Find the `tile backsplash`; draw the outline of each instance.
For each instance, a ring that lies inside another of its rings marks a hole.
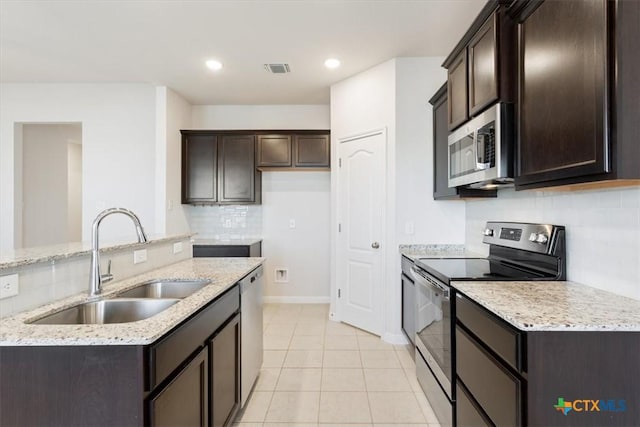
[[[0,270],[0,275],[17,273],[19,277],[19,292],[16,296],[0,300],[0,318],[8,316],[21,311],[27,310],[79,293],[88,291],[90,267],[90,255],[83,255],[52,261],[48,261]],[[190,239],[186,237],[182,239],[156,242],[152,241],[141,246],[108,251],[101,253],[101,265],[104,270],[110,260],[112,263],[112,273],[116,282],[133,276],[190,258],[192,254]],[[139,264],[133,264],[133,251],[143,248],[147,250],[147,261]],[[176,254],[173,253],[173,244],[179,241],[183,243],[183,251]]]
[[[228,206],[189,206],[187,210],[191,232],[197,233],[196,239],[200,238],[211,239],[238,239],[256,237],[262,236],[262,206],[258,205],[230,205]]]
[[[466,244],[469,250],[486,252],[486,245],[482,244],[481,230],[487,220],[516,221],[565,225],[567,232],[567,276],[569,280],[596,287],[640,300],[640,187],[618,189],[570,191],[528,191],[500,190],[497,199],[466,201]]]

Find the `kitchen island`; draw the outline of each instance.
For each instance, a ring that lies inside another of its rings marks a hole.
[[[232,420],[239,407],[240,339],[240,292],[238,282],[261,266],[265,259],[259,258],[211,259],[190,259],[106,286],[102,296],[107,299],[150,279],[190,278],[209,279],[211,283],[156,315],[140,321],[116,324],[46,325],[26,323],[86,301],[86,294],[78,295],[0,320],[0,425],[107,425],[130,426],[155,425],[208,425],[210,419],[217,425],[226,425]]]

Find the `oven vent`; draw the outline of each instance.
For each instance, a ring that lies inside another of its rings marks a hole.
[[[264,64],[265,71],[275,74],[282,74],[289,73],[290,69],[289,64],[283,63],[275,63],[271,64]]]

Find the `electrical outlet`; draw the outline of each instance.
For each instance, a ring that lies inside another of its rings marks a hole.
[[[183,246],[182,242],[177,242],[173,244],[173,253],[175,254],[179,253],[183,251]]]
[[[134,251],[134,261],[133,259],[134,264],[142,263],[147,261],[147,250],[145,249],[141,249],[143,250],[138,250]]]
[[[406,221],[408,222],[405,222],[405,234],[409,235],[413,235],[414,233],[414,223],[410,221]]]
[[[289,222],[289,228],[294,229],[296,228],[296,223],[295,219],[290,219]]]
[[[19,291],[19,281],[18,274],[14,274],[10,275],[0,276],[0,299],[8,298],[14,296],[18,295]]]
[[[276,268],[275,271],[275,275],[274,282],[279,283],[288,283],[288,269],[284,268]]]

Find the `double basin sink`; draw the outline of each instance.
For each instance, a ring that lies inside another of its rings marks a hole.
[[[170,279],[166,280],[154,280],[143,283],[131,289],[119,293],[111,298],[95,301],[86,302],[49,315],[31,322],[33,324],[107,324],[132,322],[149,318],[157,314],[208,285],[212,281],[197,279],[193,280],[179,279]]]

